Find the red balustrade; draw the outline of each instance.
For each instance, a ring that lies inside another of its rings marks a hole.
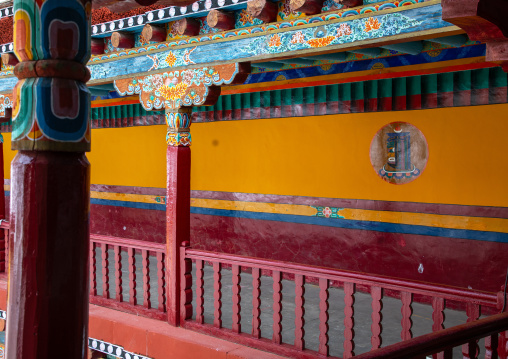
[[[355,294],[359,291],[371,294],[371,352],[356,356],[361,359],[374,358],[396,358],[413,357],[424,358],[429,355],[436,359],[453,358],[453,346],[462,345],[462,358],[478,358],[479,349],[478,339],[485,338],[485,359],[508,359],[508,314],[495,315],[485,319],[479,319],[482,311],[493,313],[501,308],[503,300],[502,292],[497,294],[431,284],[286,262],[196,250],[189,248],[187,242],[180,250],[180,310],[181,326],[247,345],[295,358],[321,358],[330,356],[329,310],[331,285],[343,287],[344,314],[343,359],[355,357]],[[167,268],[164,244],[97,235],[90,235],[90,303],[162,320],[167,320],[167,300],[166,296]],[[319,344],[316,351],[310,350],[305,346],[305,282],[315,282],[319,287]],[[403,342],[382,348],[383,333],[382,312],[384,295],[400,299],[402,318],[400,335]],[[282,332],[283,310],[283,279],[294,280],[294,342],[290,344],[283,341]],[[413,302],[415,298],[432,305],[433,333],[413,339]],[[252,280],[252,328],[242,328],[241,323],[242,314],[241,295],[242,272],[251,274]],[[461,326],[444,329],[444,311],[448,302],[463,304],[467,315],[467,323]],[[213,301],[213,324],[205,324],[205,265],[210,265],[213,271],[212,290],[208,295]],[[261,336],[261,308],[272,307],[273,319],[271,332]],[[232,329],[223,328],[223,299],[225,295],[232,296],[232,311],[227,310],[232,316]],[[272,277],[272,297],[267,304],[261,300],[261,275]],[[3,221],[0,226],[3,231],[4,253],[0,250],[0,269],[2,269],[2,256],[6,265],[10,232],[8,222]],[[157,269],[157,296],[152,297],[150,291],[150,265]],[[223,276],[225,270],[231,270],[232,290],[225,293],[223,287]],[[125,289],[121,270],[126,270],[129,279]],[[193,283],[196,295],[195,310],[196,317],[193,321]],[[138,304],[137,295],[141,289],[143,301]],[[153,298],[157,300],[157,307],[152,307]],[[192,262],[195,262],[195,274],[192,273]],[[115,272],[110,273],[110,260]],[[110,282],[113,277],[116,285]],[[97,260],[99,253],[102,260]]]
[[[491,313],[498,311],[498,298],[497,294],[431,284],[306,265],[205,251],[181,247],[181,260],[196,262],[196,319],[192,321],[192,311],[187,310],[187,315],[181,317],[181,326],[215,336],[290,357],[301,358],[316,358],[329,357],[329,290],[332,283],[343,288],[344,304],[344,348],[343,359],[355,356],[354,310],[356,290],[371,294],[371,354],[382,350],[383,330],[382,322],[383,316],[382,312],[384,295],[400,299],[401,321],[401,339],[405,342],[413,340],[413,303],[415,296],[420,301],[432,304],[433,334],[439,336],[444,327],[444,311],[448,300],[467,308],[468,324],[476,324],[482,307]],[[319,285],[319,345],[316,352],[305,347],[304,315],[306,306],[305,297],[305,283],[311,280]],[[283,308],[282,294],[283,278],[294,281],[294,309],[295,327],[294,343],[284,343],[282,334]],[[240,323],[241,310],[240,301],[240,272],[252,274],[252,331],[243,332]],[[213,270],[214,325],[204,323],[204,290],[205,284],[204,265],[210,265]],[[498,339],[497,333],[487,333],[488,338],[485,342],[486,352],[491,354],[487,358],[507,358],[498,353],[498,347],[506,346],[506,340],[503,333]],[[225,294],[232,297],[232,315],[233,323],[231,329],[222,327],[223,307],[222,299]],[[261,338],[261,309],[270,306],[273,310],[272,334],[266,333]],[[464,358],[477,358],[478,346],[477,337],[472,337],[456,345],[464,344],[462,351]],[[273,277],[272,298],[267,302],[261,300],[261,274]],[[233,289],[222,294],[222,277],[226,269],[231,269]],[[437,348],[433,353],[433,358],[452,358],[452,346],[445,345]],[[190,290],[193,284],[187,281],[182,290]]]
[[[97,235],[91,235],[90,242],[90,303],[162,320],[166,319],[165,268],[165,245],[143,241]],[[156,264],[158,279],[157,284],[158,304],[156,308],[152,308],[152,300],[150,292],[150,263]],[[138,292],[137,269],[142,272],[142,303],[138,303],[137,296]],[[128,280],[128,288],[124,288],[122,276],[122,258],[127,264]],[[98,271],[100,271],[102,280],[102,294],[98,296],[97,285]],[[100,248],[101,262],[99,267],[96,256],[96,248]],[[110,258],[114,263],[114,275],[110,275]],[[128,291],[129,301],[124,301],[125,294],[123,290]],[[113,298],[110,294],[112,288],[116,290]],[[114,278],[115,286],[111,285],[111,278]],[[113,255],[108,251],[113,250]],[[136,260],[137,255],[141,260]]]

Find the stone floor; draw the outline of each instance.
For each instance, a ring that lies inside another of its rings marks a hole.
[[[355,332],[355,353],[360,354],[370,350],[371,326],[371,294],[356,292],[354,308]],[[329,319],[330,355],[341,357],[343,352],[343,335],[344,307],[343,290],[336,288],[330,288],[329,307]],[[319,287],[313,284],[306,283],[305,288],[305,344],[308,349],[317,350],[319,342]],[[401,323],[401,303],[399,299],[385,297],[383,301],[382,338],[382,346],[386,346],[400,341]],[[294,282],[283,279],[282,300],[282,338],[283,342],[292,344],[294,340],[294,311],[295,307]],[[273,313],[272,306],[272,278],[262,276],[261,281],[261,337],[271,338],[272,334]],[[248,273],[241,273],[241,324],[243,332],[251,333],[252,293],[252,276]],[[430,305],[413,303],[413,335],[418,336],[432,332],[432,309]],[[222,297],[223,327],[232,328],[232,278],[230,269],[222,269]],[[213,323],[213,269],[209,266],[205,266],[204,285],[205,300],[204,309],[206,323]],[[445,309],[445,328],[465,323],[467,317],[464,312]],[[151,305],[155,309],[158,304],[157,281],[155,257],[149,257],[154,260],[150,263]],[[141,256],[136,254],[137,299],[139,304],[143,303]],[[127,256],[125,252],[122,257],[122,277],[124,302],[129,300]],[[110,295],[114,299],[115,293],[113,251],[109,250]],[[101,252],[97,249],[96,258],[98,267],[97,280],[98,295],[102,295]],[[461,357],[459,348],[455,348],[453,357]],[[482,339],[479,344],[482,355],[484,343]],[[195,279],[195,267],[193,271]],[[195,309],[195,297],[193,303]]]

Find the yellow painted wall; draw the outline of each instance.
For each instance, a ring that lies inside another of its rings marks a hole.
[[[192,190],[203,190],[323,197],[497,206],[508,206],[508,163],[506,147],[508,104],[415,111],[321,116],[317,117],[257,120],[193,124],[192,169]],[[92,151],[88,156],[92,165],[92,183],[102,184],[151,187],[165,187],[165,126],[92,130]],[[407,121],[418,127],[427,138],[430,156],[426,169],[416,181],[404,185],[392,185],[379,178],[370,164],[369,153],[371,140],[378,130],[386,124],[395,121]],[[10,135],[4,134],[6,149],[10,148]],[[12,158],[12,152],[5,150],[6,162]]]

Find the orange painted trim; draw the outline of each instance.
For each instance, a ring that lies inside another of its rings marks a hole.
[[[92,103],[91,107],[94,108],[110,106],[126,105],[131,104],[138,104],[139,102],[139,96],[127,96],[129,97],[113,99],[99,100],[92,101]]]
[[[222,86],[221,95],[226,95],[244,93],[258,92],[262,90],[280,90],[284,89],[326,85],[330,84],[347,83],[372,80],[414,76],[440,73],[470,70],[485,68],[496,67],[497,65],[485,62],[485,57],[478,57],[458,60],[454,60],[436,63],[402,66],[394,68],[387,68],[380,70],[372,70],[321,76],[295,79],[285,81],[269,82],[235,86]]]

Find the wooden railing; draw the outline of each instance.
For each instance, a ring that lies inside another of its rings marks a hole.
[[[411,339],[370,352],[357,356],[358,359],[395,359],[422,358],[439,353],[443,353],[442,358],[448,359],[453,357],[451,348],[464,344],[470,349],[470,343],[476,343],[477,340],[485,338],[486,346],[485,358],[490,359],[499,358],[503,359],[507,357],[506,339],[508,327],[508,312],[504,312],[476,321],[457,326]],[[464,358],[477,358],[478,354],[476,350],[463,353]]]
[[[165,285],[166,281],[165,258],[165,245],[143,241],[97,235],[91,235],[90,248],[90,303],[108,307],[161,320],[166,320],[166,294]],[[157,270],[157,306],[153,308],[150,290],[150,265],[151,261],[155,261]],[[122,258],[124,262],[127,257],[128,284],[126,289],[123,284],[122,273],[123,266]],[[110,289],[112,280],[109,271],[111,259],[114,263],[114,271],[113,276],[115,284],[114,290]],[[142,302],[138,303],[138,281],[142,279],[142,289],[143,297]],[[97,263],[96,249],[100,249],[101,263]],[[142,278],[138,279],[137,268],[142,268]],[[101,273],[100,281],[102,285],[99,289],[97,273]],[[123,301],[128,292],[128,301]],[[110,260],[110,249],[114,254]],[[110,295],[113,290],[115,295]],[[101,294],[97,295],[100,290]]]
[[[485,338],[485,359],[507,359],[508,346],[507,334],[508,314],[495,315],[478,321],[481,312],[495,313],[500,311],[504,300],[503,293],[490,293],[385,277],[321,267],[197,250],[184,246],[180,250],[180,282],[181,292],[180,325],[186,328],[286,356],[297,358],[317,358],[330,357],[329,307],[331,286],[342,288],[344,308],[343,358],[355,357],[355,296],[358,291],[371,295],[371,352],[356,356],[361,359],[374,358],[423,358],[431,353],[434,358],[445,359],[452,358],[452,346],[462,345],[463,358],[478,358],[478,338]],[[166,245],[128,239],[97,235],[91,235],[90,246],[90,303],[162,320],[167,320],[166,295],[169,283],[165,259]],[[316,351],[307,349],[305,343],[305,282],[315,283],[319,289],[319,344]],[[403,342],[381,348],[383,334],[382,319],[383,295],[399,299],[402,317],[400,337]],[[282,291],[283,279],[294,281],[294,342],[290,344],[282,341]],[[433,333],[413,339],[413,304],[416,297],[419,302],[430,303],[432,309]],[[465,309],[468,321],[465,325],[444,329],[444,310],[452,304]],[[213,299],[213,324],[205,324],[205,270],[207,266],[212,269]],[[241,307],[241,287],[242,273],[249,275],[252,286],[252,311],[246,314]],[[271,306],[273,310],[273,321],[270,335],[261,336],[261,308]],[[232,324],[230,329],[223,327],[222,300],[229,294],[232,298]],[[261,295],[261,280],[268,276],[273,280],[272,297],[267,304]],[[4,221],[0,224],[4,240],[4,267],[7,261],[9,231],[9,224]],[[222,276],[226,267],[232,276],[232,293],[225,293],[222,288]],[[152,298],[150,284],[150,269],[155,267],[157,280],[157,298]],[[242,315],[251,317],[251,328],[242,328],[241,320]],[[2,253],[0,249],[0,267],[2,264]],[[192,301],[195,292],[195,308]]]
[[[181,247],[182,326],[243,344],[256,347],[282,355],[299,358],[329,357],[329,291],[331,282],[338,283],[343,289],[345,309],[344,330],[344,351],[343,358],[349,358],[355,355],[354,311],[355,293],[358,288],[371,294],[372,301],[371,350],[379,349],[382,341],[381,313],[383,304],[383,291],[390,291],[390,295],[401,299],[402,326],[401,339],[408,340],[412,338],[412,311],[413,297],[426,298],[432,303],[433,332],[444,329],[444,310],[447,301],[462,303],[467,309],[468,323],[478,320],[482,306],[496,312],[498,304],[497,294],[434,285],[430,284],[305,265],[197,250]],[[304,318],[305,309],[304,285],[308,279],[313,279],[319,286],[319,351],[306,350],[305,345]],[[295,304],[294,315],[295,321],[294,344],[282,343],[282,296],[281,292],[283,275],[295,282]],[[260,308],[269,304],[260,302],[260,278],[262,273],[271,275],[273,282],[273,297],[270,304],[273,308],[273,324],[270,339],[260,337]],[[252,295],[253,301],[252,316],[252,327],[245,331],[241,327],[240,284],[242,271],[250,272],[252,277]],[[231,267],[233,288],[232,289],[232,329],[227,329],[222,327],[222,297],[227,294],[222,291],[222,270],[224,266]],[[213,324],[204,324],[204,267],[206,263],[213,267]],[[471,341],[463,348],[464,358],[475,358],[467,354],[476,350],[476,341]],[[196,303],[195,321],[192,318],[192,285],[195,281]],[[192,261],[196,262],[196,277],[192,277]]]

